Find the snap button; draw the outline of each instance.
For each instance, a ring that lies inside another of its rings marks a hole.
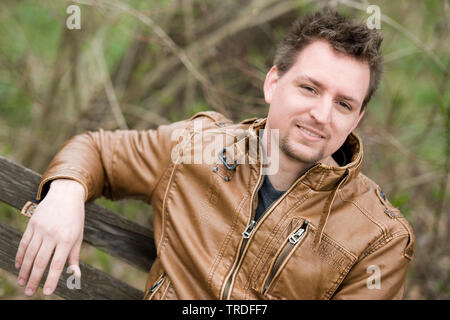
[[[218,167],[216,166],[214,167],[213,167],[212,171],[214,172],[218,172]]]
[[[386,209],[385,212],[387,214],[392,218],[396,218],[396,216],[390,209]]]
[[[224,127],[226,125],[224,123],[219,121],[219,122],[216,123],[221,127]]]
[[[380,195],[385,202],[386,200],[386,196],[382,190],[380,189],[379,191]]]
[[[225,176],[224,179],[224,180],[228,182],[229,181],[231,180],[229,176]]]

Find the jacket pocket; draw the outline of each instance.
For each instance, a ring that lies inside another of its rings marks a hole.
[[[160,288],[162,288],[164,283],[166,279],[166,275],[164,272],[153,285],[149,288],[144,297],[144,300],[152,300],[159,291]]]
[[[295,249],[300,245],[304,236],[307,231],[308,221],[304,220],[301,226],[294,232],[290,235],[280,248],[276,254],[275,257],[263,282],[262,293],[264,295],[269,292],[271,288],[276,281],[277,278],[282,271],[287,261],[290,257]]]
[[[310,300],[329,299],[343,280],[357,258],[333,239],[324,233],[320,246],[316,249],[313,246],[316,228],[312,223],[303,222],[300,227],[296,226],[293,232],[283,241],[281,246],[277,250],[272,259],[269,268],[264,271],[264,281],[260,282],[257,290],[262,299],[269,299]]]

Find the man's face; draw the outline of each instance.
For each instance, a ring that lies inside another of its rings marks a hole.
[[[265,100],[270,106],[265,129],[279,129],[280,148],[283,153],[290,158],[305,163],[313,163],[321,160],[329,156],[339,149],[353,129],[357,126],[364,113],[360,113],[361,107],[369,86],[370,76],[369,64],[358,61],[351,57],[338,53],[325,41],[315,41],[304,48],[297,57],[296,61],[293,65],[283,76],[279,77],[277,68],[273,66],[266,77],[264,88]]]

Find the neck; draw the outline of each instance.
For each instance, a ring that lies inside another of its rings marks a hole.
[[[285,154],[280,148],[278,142],[273,140],[269,139],[270,129],[265,129],[263,133],[262,143],[266,157],[268,157],[268,151],[272,147],[272,152],[278,152],[278,163],[271,160],[275,157],[271,157],[267,170],[269,179],[274,188],[281,191],[287,190],[294,182],[310,168],[315,164],[311,163],[302,162],[296,159],[294,159]],[[330,166],[338,167],[339,166],[331,156],[326,157],[318,162]],[[276,143],[276,146],[271,146],[271,143]],[[268,128],[267,123],[265,128]],[[272,166],[278,166],[276,167],[271,167]]]

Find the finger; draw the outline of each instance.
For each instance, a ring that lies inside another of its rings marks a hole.
[[[81,277],[81,271],[79,265],[79,255],[81,247],[82,242],[80,238],[80,241],[77,241],[77,242],[72,249],[69,254],[68,260],[68,264],[71,271],[76,277]]]
[[[52,260],[48,274],[44,287],[44,295],[48,295],[52,294],[56,287],[61,274],[68,256],[71,248],[68,246],[60,245],[56,247],[55,253]]]
[[[32,238],[34,232],[33,229],[30,224],[29,224],[24,233],[19,244],[15,259],[15,266],[18,270],[21,267],[26,250]]]
[[[18,282],[22,287],[26,283],[37,252],[38,252],[42,242],[42,236],[38,234],[34,234],[26,250],[25,254],[19,274],[19,278]]]
[[[51,256],[55,248],[55,242],[50,239],[44,239],[34,261],[32,270],[25,292],[26,295],[30,296],[34,294],[38,287]]]

